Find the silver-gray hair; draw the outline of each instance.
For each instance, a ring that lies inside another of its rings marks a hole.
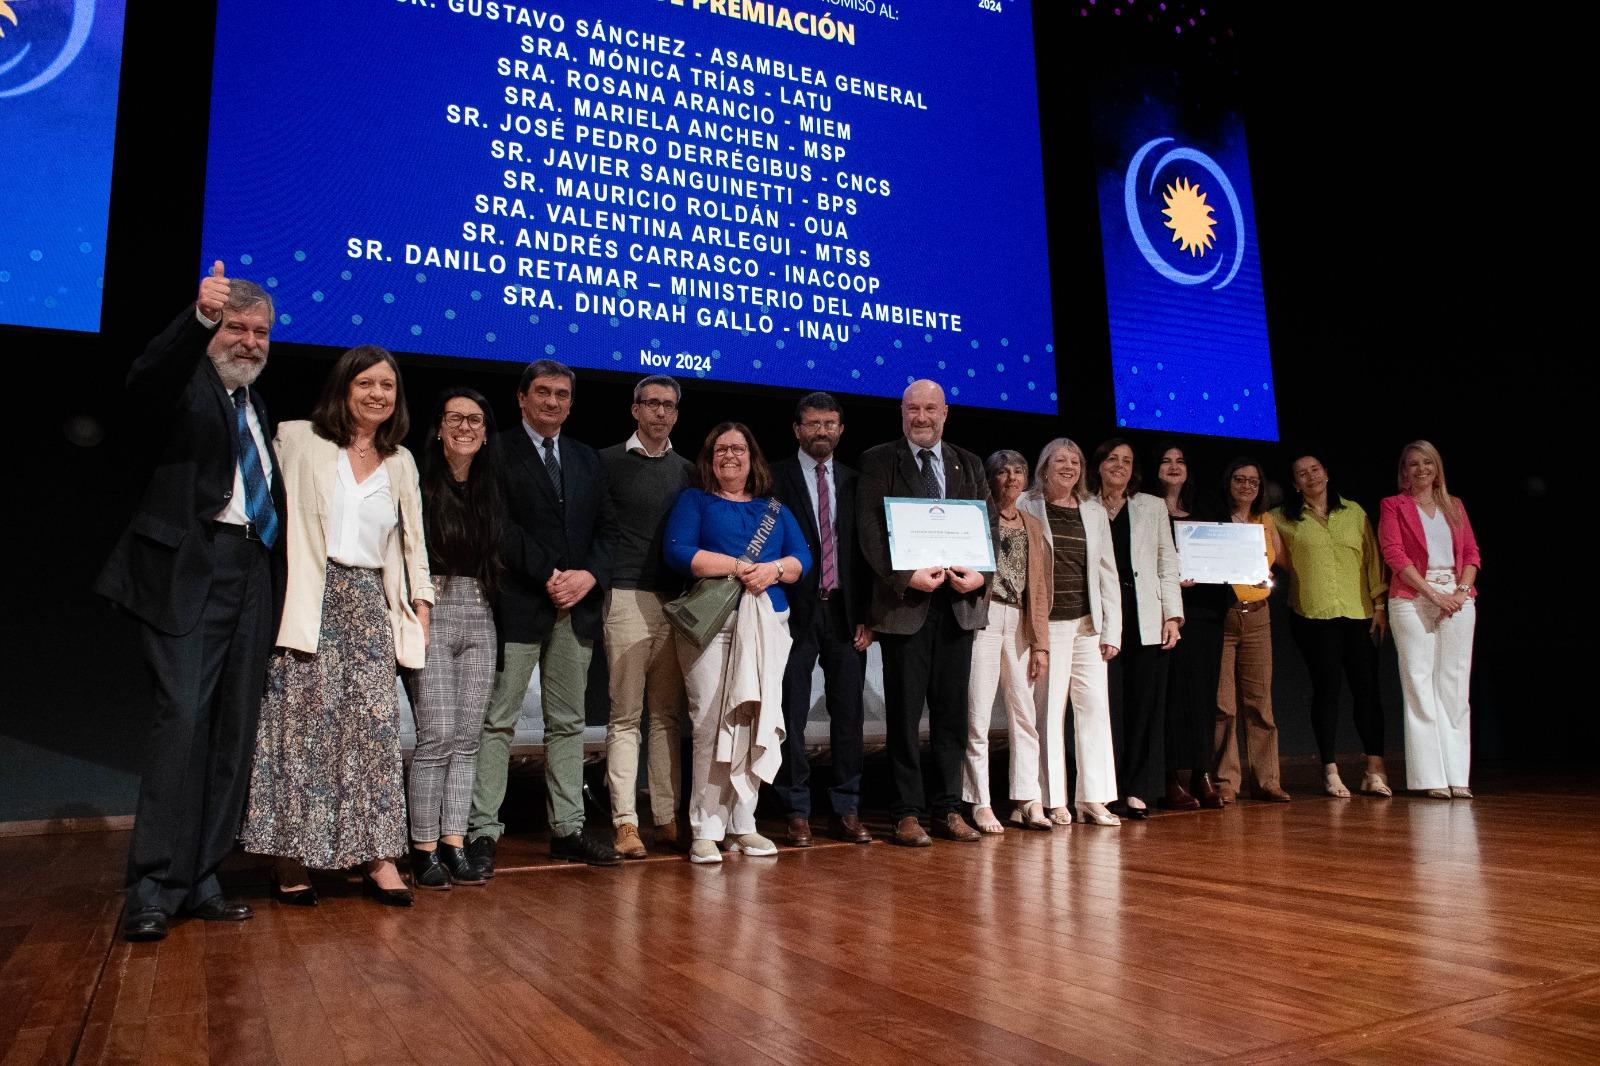
[[[649,375],[639,380],[634,387],[632,398],[633,405],[641,402],[644,390],[650,387],[660,387],[669,388],[674,392],[674,403],[681,403],[682,390],[680,385],[673,377],[665,375]]]
[[[224,311],[239,312],[262,303],[266,305],[269,321],[275,321],[275,307],[270,294],[258,284],[244,279],[229,278],[229,294]]]
[[[1020,452],[1009,449],[1002,449],[991,454],[985,461],[984,466],[986,478],[992,482],[1005,467],[1012,466],[1020,466],[1026,474],[1028,467],[1028,463],[1025,457]]]

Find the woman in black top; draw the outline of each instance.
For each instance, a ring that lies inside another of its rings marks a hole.
[[[499,542],[504,523],[501,491],[492,451],[483,447],[494,427],[489,405],[481,394],[467,387],[445,389],[435,408],[432,437],[425,450],[421,480],[426,543],[438,596],[432,617],[426,667],[410,680],[417,734],[408,791],[412,873],[418,887],[448,889],[452,883],[482,885],[487,878],[467,856],[464,843],[475,777],[477,747],[497,659],[496,634],[491,606],[501,578]]]

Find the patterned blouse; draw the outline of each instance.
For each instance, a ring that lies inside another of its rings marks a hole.
[[[996,566],[992,597],[993,601],[1014,606],[1022,605],[1026,583],[1028,552],[1026,529],[1000,526],[998,530]]]

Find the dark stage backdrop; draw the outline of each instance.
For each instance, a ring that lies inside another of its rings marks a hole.
[[[1582,197],[1554,195],[1561,69],[1530,26],[1445,24],[1360,6],[1276,5],[1234,18],[1227,4],[1167,5],[1197,23],[1188,35],[1139,29],[1130,3],[1116,16],[1102,3],[1052,5],[1036,26],[1051,275],[1063,411],[1059,418],[953,409],[949,438],[981,452],[1008,445],[1030,454],[1063,432],[1091,447],[1115,427],[1091,131],[1090,71],[1137,55],[1142,65],[1191,61],[1196,47],[1240,74],[1238,104],[1247,132],[1281,446],[1190,437],[1195,471],[1210,478],[1236,450],[1256,453],[1279,481],[1298,442],[1318,441],[1342,490],[1375,512],[1405,440],[1427,436],[1443,449],[1453,487],[1470,505],[1486,558],[1473,688],[1477,756],[1590,760],[1597,731],[1579,682],[1589,626],[1587,554],[1568,483],[1593,395],[1570,348],[1567,308],[1585,307],[1568,276]],[[15,573],[0,716],[0,821],[130,813],[149,707],[131,626],[90,593],[90,582],[135,502],[145,415],[126,407],[120,383],[130,360],[195,292],[206,132],[218,120],[247,135],[255,108],[274,108],[275,87],[263,84],[258,104],[221,117],[209,113],[212,28],[204,12],[142,4],[127,17],[102,327],[98,335],[0,329],[14,412],[9,516]],[[786,451],[791,405],[806,381],[761,388],[695,384],[675,439],[687,451],[722,417],[749,420],[770,453]],[[468,382],[491,396],[502,424],[513,424],[516,366],[403,357],[415,414],[447,383]],[[263,383],[277,418],[303,417],[334,351],[276,344]],[[600,446],[627,434],[629,377],[584,373],[570,432]],[[1278,640],[1276,692],[1285,753],[1312,752],[1303,669],[1287,639]],[[893,401],[850,400],[843,458],[899,432]],[[1401,749],[1392,646],[1384,658],[1392,753]],[[1344,725],[1344,750],[1354,751],[1353,727]]]

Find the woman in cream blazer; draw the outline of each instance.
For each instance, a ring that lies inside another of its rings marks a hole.
[[[1083,482],[1084,456],[1078,445],[1063,437],[1044,446],[1035,469],[1035,485],[1020,501],[1019,508],[1041,520],[1051,552],[1052,604],[1048,623],[1050,656],[1047,684],[1036,687],[1039,729],[1043,744],[1042,789],[1053,822],[1070,824],[1064,737],[1066,706],[1071,698],[1077,764],[1076,805],[1080,821],[1116,826],[1120,821],[1103,806],[1118,796],[1109,712],[1107,662],[1117,654],[1122,632],[1120,589],[1105,509],[1089,496]]]
[[[409,424],[398,367],[387,350],[366,345],[345,353],[333,367],[310,421],[280,425],[276,446],[288,502],[286,519],[287,579],[285,608],[267,676],[242,839],[246,850],[275,857],[275,898],[302,907],[317,902],[306,868],[341,869],[361,865],[367,892],[388,905],[409,906],[412,899],[392,860],[406,851],[408,839],[395,678],[397,666],[422,668],[433,589],[428,568],[417,467],[401,444]]]

